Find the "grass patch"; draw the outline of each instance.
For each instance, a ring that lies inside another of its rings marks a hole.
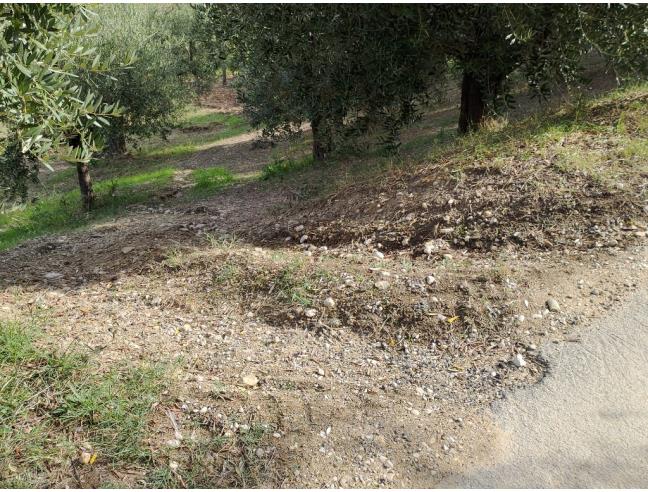
[[[0,250],[6,249],[31,238],[51,233],[76,229],[115,215],[129,205],[148,202],[160,188],[170,182],[175,169],[167,167],[153,171],[102,181],[95,184],[97,199],[95,208],[89,212],[82,209],[80,194],[78,190],[53,195],[42,199],[34,203],[18,206],[13,209],[0,214]]]
[[[300,159],[286,158],[276,159],[271,163],[264,167],[261,174],[261,179],[266,180],[280,178],[292,173],[308,168],[315,162],[312,156],[307,156]]]
[[[227,170],[221,167],[212,167],[214,168],[196,169],[192,171],[191,176],[194,181],[194,185],[192,189],[192,194],[194,195],[203,196],[211,194],[221,189],[228,184],[234,181],[234,176]]]
[[[0,487],[18,487],[41,488],[58,484],[50,477],[71,474],[70,466],[84,467],[111,468],[124,464],[145,466],[152,460],[151,452],[145,442],[152,405],[157,400],[165,385],[162,368],[156,367],[135,368],[123,366],[104,373],[97,372],[86,356],[71,352],[59,352],[39,349],[33,342],[37,331],[34,327],[0,321]],[[83,451],[95,456],[92,465],[81,463],[80,458]]]
[[[241,126],[247,123],[243,117],[237,114],[215,112],[207,108],[192,108],[180,122],[180,127],[187,128],[210,125],[221,125],[231,128]]]
[[[187,115],[179,124],[180,130],[175,130],[168,140],[152,139],[148,145],[144,145],[138,152],[140,158],[164,158],[183,157],[207,148],[221,140],[247,133],[252,129],[246,119],[239,115],[202,111]]]

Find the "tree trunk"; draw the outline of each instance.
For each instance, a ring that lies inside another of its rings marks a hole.
[[[222,85],[225,86],[227,85],[227,67],[224,65],[222,68]]]
[[[77,163],[77,171],[79,184],[82,200],[84,206],[87,210],[91,209],[93,204],[94,204],[95,196],[92,185],[92,181],[90,175],[88,163]]]
[[[461,88],[461,106],[459,120],[458,130],[460,134],[465,134],[477,129],[482,121],[485,111],[485,104],[483,91],[479,82],[472,74],[464,73]]]
[[[108,139],[108,147],[107,152],[109,155],[118,156],[126,154],[127,148],[125,136],[121,133],[116,133],[111,135]]]
[[[319,117],[311,121],[311,125],[313,142],[312,153],[315,161],[322,161],[326,158],[331,149],[330,137],[323,131]]]

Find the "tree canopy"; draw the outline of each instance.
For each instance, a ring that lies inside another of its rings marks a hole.
[[[313,155],[320,160],[335,147],[337,141],[365,131],[373,125],[382,124],[389,143],[395,142],[400,127],[415,118],[421,105],[442,88],[450,73],[457,71],[461,74],[462,101],[458,130],[463,133],[476,129],[486,114],[510,102],[509,82],[514,72],[522,75],[535,93],[545,97],[556,83],[573,83],[581,74],[583,54],[597,50],[621,74],[646,72],[648,25],[647,9],[643,6],[566,4],[562,5],[421,4],[415,5],[211,5],[206,8],[216,37],[233,45],[239,67],[239,95],[252,122],[271,136],[292,130],[309,121],[313,132]]]
[[[36,179],[40,163],[46,163],[56,149],[61,147],[67,150],[59,157],[80,164],[86,164],[101,145],[96,131],[108,124],[107,118],[117,115],[117,104],[105,104],[86,87],[74,72],[80,67],[89,72],[100,72],[102,68],[100,56],[87,43],[91,33],[88,29],[89,11],[79,6],[56,4],[3,4],[0,9],[0,120],[5,134],[1,141],[0,170],[0,188],[10,196],[26,196],[28,182]],[[67,147],[68,139],[75,135],[75,147]]]

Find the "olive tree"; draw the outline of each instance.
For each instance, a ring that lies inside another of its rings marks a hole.
[[[635,74],[646,72],[647,7],[621,5],[537,4],[503,5],[487,4],[331,5],[220,5],[205,6],[216,40],[230,43],[239,66],[238,95],[253,123],[271,135],[292,131],[309,121],[313,136],[313,154],[316,159],[324,159],[339,141],[380,125],[386,130],[387,142],[394,143],[401,126],[413,120],[430,96],[438,94],[449,74],[458,71],[461,75],[461,104],[458,128],[461,134],[477,129],[485,115],[511,101],[509,82],[514,74],[524,75],[532,91],[545,97],[557,83],[577,81],[582,73],[582,56],[593,50],[600,52],[620,73]]]
[[[458,131],[464,133],[476,129],[489,110],[496,111],[510,99],[509,82],[515,72],[524,77],[535,94],[545,98],[558,83],[573,83],[581,80],[584,55],[595,50],[622,76],[637,76],[645,73],[648,66],[648,9],[644,6],[629,5],[531,4],[502,5],[488,4],[434,5],[420,6],[430,34],[430,50],[446,54],[449,63],[461,72],[461,104]]]
[[[117,104],[106,104],[83,84],[75,72],[80,66],[88,73],[102,72],[101,58],[87,43],[89,11],[80,6],[57,4],[1,4],[0,10],[0,186],[4,196],[26,198],[28,182],[37,180],[40,164],[46,165],[55,156],[76,164],[81,192],[85,205],[89,207],[94,199],[88,165],[93,155],[102,145],[96,133],[108,124],[108,119],[117,116]]]
[[[390,137],[396,136],[399,127],[415,118],[418,108],[430,91],[439,67],[446,62],[442,56],[427,52],[426,35],[421,29],[417,10],[407,5],[373,5],[353,6],[325,4],[313,5],[234,5],[218,4],[205,7],[217,40],[231,44],[238,67],[238,95],[253,124],[264,129],[266,135],[278,135],[293,132],[306,122],[310,123],[313,137],[313,157],[323,159],[331,152],[339,141],[364,132],[371,127],[382,126]]]
[[[214,79],[219,65],[198,35],[198,26],[194,9],[187,5],[169,4],[152,5],[130,4],[106,4],[95,7],[98,15],[96,22],[97,35],[92,38],[93,45],[103,57],[112,57],[113,63],[108,67],[112,77],[89,77],[89,86],[108,102],[120,104],[123,109],[123,116],[114,120],[106,130],[106,135],[109,151],[117,154],[126,152],[127,141],[133,141],[154,135],[166,136],[174,126],[180,112],[198,93],[207,88]],[[127,67],[122,66],[127,59]]]

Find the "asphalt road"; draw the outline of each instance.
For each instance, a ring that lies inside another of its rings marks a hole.
[[[503,433],[503,445],[494,450],[487,462],[463,474],[449,477],[439,486],[449,488],[648,488],[648,289],[637,293],[617,311],[580,331],[582,343],[549,344],[541,350],[550,363],[550,372],[539,384],[512,394],[494,408],[496,424]]]

